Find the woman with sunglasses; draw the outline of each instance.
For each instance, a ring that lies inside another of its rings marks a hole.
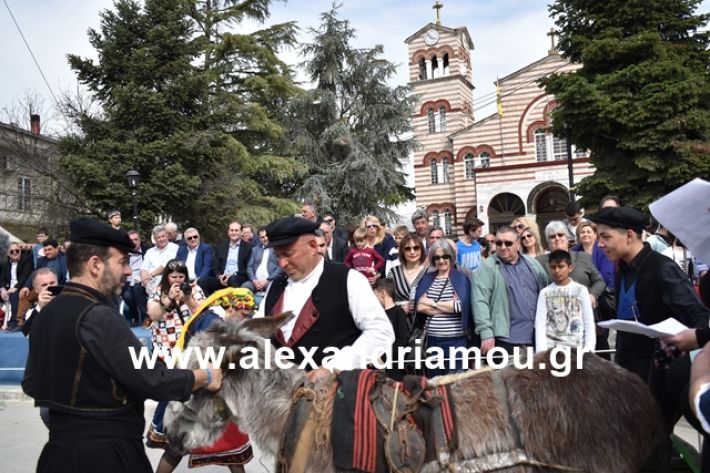
[[[520,234],[520,242],[523,254],[527,254],[529,256],[536,257],[545,253],[541,243],[539,233],[537,227],[525,227]]]
[[[511,224],[511,226],[520,236],[526,228],[530,228],[535,230],[538,235],[540,234],[539,227],[535,221],[535,220],[529,217],[517,217]]]
[[[444,368],[427,369],[427,376],[432,377],[463,370],[463,360],[460,356],[453,360],[449,360],[449,352],[451,348],[468,347],[468,333],[473,331],[473,324],[471,312],[471,284],[464,273],[454,268],[456,258],[454,248],[445,240],[437,240],[432,244],[428,254],[430,264],[435,270],[425,274],[416,288],[415,301],[415,320],[414,329],[425,329],[427,337],[427,347],[438,347],[443,349],[445,361],[441,362]]]
[[[166,264],[162,279],[157,287],[149,296],[147,304],[147,316],[146,323],[150,323],[150,328],[152,336],[153,349],[161,352],[170,355],[180,336],[184,325],[205,297],[199,286],[193,286],[189,284],[188,269],[183,261],[173,259]],[[147,446],[151,448],[166,448],[167,440],[163,431],[163,417],[168,401],[160,401],[156,408],[151,426],[147,435]]]
[[[394,238],[386,233],[382,224],[378,217],[369,214],[363,221],[361,227],[365,228],[367,232],[367,237],[368,246],[372,247],[382,256],[385,261],[396,259],[396,256],[390,254],[391,250],[397,247]],[[385,277],[385,271],[386,265],[382,265],[379,271],[379,277]]]
[[[410,334],[412,329],[414,320],[414,290],[421,279],[428,269],[425,263],[426,257],[421,240],[416,235],[406,234],[400,240],[398,255],[400,265],[394,267],[387,274],[387,278],[393,280],[395,287],[395,303],[401,307],[407,315],[407,324]]]

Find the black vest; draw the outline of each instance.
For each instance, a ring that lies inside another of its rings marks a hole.
[[[27,364],[30,377],[26,376],[22,383],[24,391],[34,398],[37,405],[50,407],[55,410],[87,417],[106,417],[136,410],[140,405],[137,399],[129,395],[117,381],[113,379],[82,344],[78,336],[79,327],[83,318],[90,312],[108,306],[116,310],[100,293],[83,285],[69,283],[64,286],[62,293],[56,297],[35,317],[30,336],[30,347]]]
[[[352,345],[361,333],[360,329],[356,326],[349,308],[347,281],[349,268],[342,265],[325,261],[323,272],[311,295],[311,299],[317,310],[317,320],[293,347],[296,357],[296,362],[300,363],[303,358],[298,347],[310,348],[315,347],[319,348],[313,359],[319,366],[325,355],[322,350],[326,347],[332,347],[341,348]],[[271,317],[275,305],[283,293],[287,284],[288,279],[285,275],[272,282],[265,300],[265,314]],[[281,346],[276,337],[272,337],[271,341],[276,348]]]

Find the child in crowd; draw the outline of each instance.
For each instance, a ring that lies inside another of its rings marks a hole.
[[[397,361],[399,348],[407,346],[408,336],[409,337],[406,319],[407,315],[401,307],[394,303],[395,289],[394,280],[381,278],[376,281],[373,286],[373,291],[384,309],[393,327],[395,338],[392,347],[392,353],[393,363]],[[387,375],[396,380],[401,380],[405,374],[404,370],[393,369],[391,370],[386,370]]]
[[[345,266],[353,268],[364,275],[369,279],[376,275],[380,268],[384,265],[385,261],[383,257],[372,247],[367,245],[367,230],[364,228],[359,228],[355,230],[353,237],[357,248],[351,249],[344,261]]]
[[[594,316],[589,293],[586,287],[571,280],[569,276],[573,268],[570,254],[563,250],[554,250],[549,255],[549,265],[553,280],[551,284],[539,292],[535,322],[535,348],[537,353],[558,346],[579,347],[590,351],[594,350],[596,339]]]

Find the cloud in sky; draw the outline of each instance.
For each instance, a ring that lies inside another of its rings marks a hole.
[[[473,63],[474,100],[494,91],[494,81],[546,55],[550,44],[546,33],[554,25],[547,12],[548,0],[443,0],[442,25],[451,27],[467,26],[474,43]],[[112,0],[7,0],[55,93],[76,88],[76,80],[66,61],[66,54],[73,53],[86,57],[96,57],[86,35],[88,27],[99,28],[99,11],[112,7]],[[407,49],[403,40],[436,18],[432,0],[341,0],[340,16],[348,20],[358,33],[353,46],[364,47],[383,44],[385,58],[398,65],[398,74],[392,83],[407,84]],[[5,7],[0,5],[0,42],[3,46],[2,59],[4,74],[0,74],[0,108],[9,106],[28,91],[36,92],[51,102],[51,97]],[[332,0],[292,0],[287,2],[276,1],[272,5],[270,23],[296,20],[300,28],[300,41],[311,42],[308,27],[318,27],[321,13],[331,8]],[[283,59],[294,65],[302,61],[296,50],[291,50],[282,52]],[[483,117],[492,112],[491,105],[485,109],[476,109],[476,117]],[[699,10],[710,11],[710,0],[705,0]],[[254,29],[259,25],[242,25],[241,31]],[[298,78],[305,81],[306,77],[299,73]]]

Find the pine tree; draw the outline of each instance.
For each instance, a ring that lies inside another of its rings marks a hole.
[[[262,78],[268,68],[279,68],[266,52],[276,43],[261,42],[260,63],[251,74],[236,70],[236,62],[220,61],[216,51],[228,41],[218,35],[205,40],[205,30],[198,34],[200,5],[190,0],[146,0],[143,8],[135,0],[117,0],[113,10],[102,11],[100,32],[89,30],[90,43],[98,51],[99,63],[69,54],[70,65],[101,106],[101,115],[82,114],[77,117],[82,133],[63,140],[64,164],[75,177],[76,184],[98,209],[122,208],[129,214],[130,199],[124,176],[129,169],[138,169],[142,177],[139,192],[140,219],[144,230],[160,219],[170,218],[179,224],[196,226],[208,240],[221,237],[229,220],[238,218],[264,224],[276,216],[295,211],[295,203],[288,199],[266,195],[264,183],[290,176],[300,168],[293,160],[254,153],[259,139],[264,150],[279,136],[279,125],[271,121],[260,100],[286,101],[291,88],[270,88]],[[230,89],[223,83],[230,75],[244,77],[254,92],[236,99],[231,96],[242,94],[235,79]],[[231,54],[237,57],[241,48],[248,48],[248,40],[231,45]],[[266,16],[268,2],[242,2],[243,5],[257,3],[262,5],[262,14]],[[238,21],[253,14],[247,7]],[[253,47],[242,56],[250,59]],[[285,74],[283,81],[289,82],[289,75]],[[270,170],[274,163],[279,170]]]
[[[612,194],[620,196],[625,204],[642,208],[652,201],[695,177],[710,178],[710,83],[707,78],[710,55],[708,31],[700,31],[707,24],[708,16],[695,14],[700,0],[648,0],[643,2],[622,0],[557,0],[549,7],[560,33],[559,47],[564,57],[583,66],[574,73],[553,75],[541,81],[547,92],[555,95],[560,105],[553,113],[556,130],[562,132],[562,123],[568,124],[573,144],[589,150],[596,173],[580,182],[579,190],[586,205],[595,207],[601,195]]]
[[[395,65],[381,58],[383,50],[381,44],[369,49],[354,49],[350,44],[355,34],[348,21],[338,18],[337,5],[322,15],[319,29],[312,29],[313,43],[304,45],[302,52],[307,57],[305,68],[316,87],[298,96],[290,106],[290,121],[292,125],[289,146],[299,161],[308,165],[308,175],[296,190],[299,196],[316,204],[321,212],[333,212],[341,222],[353,222],[367,214],[374,214],[386,219],[392,219],[391,207],[413,197],[411,191],[406,185],[402,165],[413,145],[411,138],[405,138],[410,129],[409,118],[413,102],[406,87],[391,87],[386,83],[395,73]]]

